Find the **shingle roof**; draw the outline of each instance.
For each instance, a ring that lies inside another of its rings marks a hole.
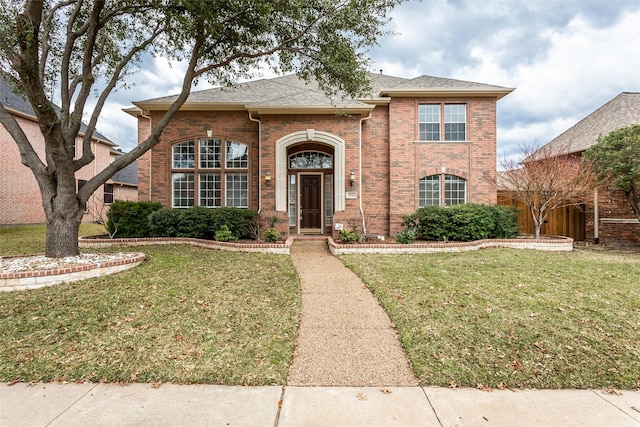
[[[14,92],[13,85],[0,76],[0,103],[6,108],[14,111],[35,120],[36,116],[31,104],[26,99],[26,98]],[[94,129],[93,138],[95,138],[105,142],[110,145],[117,145],[100,133]],[[80,133],[85,134],[87,127],[83,122],[80,129]],[[58,110],[60,109],[56,106]]]
[[[330,108],[338,105],[348,108],[365,107],[370,104],[362,101],[385,98],[388,93],[404,93],[420,91],[425,92],[432,91],[440,93],[449,89],[470,93],[474,91],[485,92],[496,92],[500,98],[514,89],[503,87],[430,76],[423,76],[413,79],[409,79],[372,73],[369,75],[372,88],[371,94],[361,99],[339,98],[330,98],[313,82],[308,83],[294,75],[289,75],[268,79],[256,80],[235,85],[231,87],[215,88],[193,92],[189,96],[184,106],[194,106],[199,104],[235,106],[239,108],[246,108],[262,106],[279,107],[298,107],[323,106]],[[160,108],[174,101],[177,95],[145,100],[133,103],[142,108],[150,108],[155,104]]]
[[[555,138],[544,147],[552,152],[561,152],[575,153],[584,151],[596,143],[599,136],[606,135],[614,130],[634,124],[640,124],[640,92],[622,92]]]
[[[138,167],[137,160],[136,160],[124,168],[119,170],[112,176],[111,180],[116,183],[128,184],[137,186],[138,182]]]

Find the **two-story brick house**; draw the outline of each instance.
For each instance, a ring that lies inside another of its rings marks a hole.
[[[491,204],[496,203],[496,102],[514,89],[478,83],[426,76],[410,79],[371,74],[371,95],[362,99],[330,99],[314,85],[305,83],[293,75],[244,83],[230,88],[216,88],[192,93],[162,134],[160,143],[139,159],[139,200],[159,201],[166,207],[182,208],[197,205],[210,207],[235,206],[259,210],[266,218],[279,217],[279,229],[289,234],[333,234],[337,226],[365,228],[367,234],[387,236],[398,233],[403,215],[427,205],[450,205],[467,202]],[[127,111],[138,118],[139,140],[146,138],[151,128],[163,115],[175,96],[137,102]]]
[[[46,220],[39,187],[31,170],[21,163],[20,152],[8,131],[0,124],[0,225],[19,225],[44,223]],[[37,153],[43,160],[45,155],[45,144],[34,111],[25,98],[15,93],[11,84],[0,77],[0,102],[6,110],[14,116]],[[126,171],[119,173],[97,190],[88,202],[84,221],[95,221],[103,219],[110,203],[115,199],[137,200],[137,180],[131,180],[131,171],[135,164]],[[123,154],[114,149],[118,146],[98,132],[94,132],[92,143],[95,160],[77,172],[77,186],[81,185],[107,166],[118,156]],[[76,141],[76,156],[80,155],[84,130],[84,125]]]

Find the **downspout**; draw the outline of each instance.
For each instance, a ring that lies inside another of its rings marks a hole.
[[[149,152],[149,180],[148,178],[149,184],[149,201],[152,201],[152,189],[151,191],[152,185],[152,149],[151,149],[147,152]],[[149,127],[150,125],[149,133],[150,135],[151,131],[152,121],[151,116],[145,114],[143,110],[141,110],[140,116],[149,120]]]
[[[594,244],[599,244],[599,214],[598,193],[598,189],[596,189],[594,193]]]
[[[260,214],[262,209],[262,198],[261,191],[262,185],[261,181],[262,177],[262,159],[261,146],[262,148],[261,139],[261,121],[252,117],[250,110],[249,113],[249,119],[254,122],[257,122],[259,127],[258,147],[259,157],[258,186],[258,196],[259,200],[258,210],[258,214]],[[274,173],[275,175],[275,170]]]
[[[359,173],[358,175],[360,184],[360,188],[359,207],[362,220],[363,230],[363,235],[366,239],[367,233],[366,224],[364,212],[363,207],[363,190],[364,188],[362,178],[362,134],[363,122],[372,118],[372,109],[368,116],[360,119],[359,132]]]

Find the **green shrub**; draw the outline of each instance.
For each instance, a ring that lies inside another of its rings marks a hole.
[[[271,242],[271,243],[279,241],[281,236],[280,235],[274,228],[269,228],[265,230],[264,235],[264,240],[267,242]]]
[[[251,236],[250,224],[255,223],[258,215],[254,210],[226,207],[213,209],[197,206],[186,209],[164,209],[155,212],[149,218],[148,226],[150,230],[150,235],[154,237],[185,237],[205,239],[216,239],[216,232],[226,226],[236,240],[240,238],[247,238]]]
[[[407,228],[401,232],[396,235],[396,240],[398,243],[405,244],[410,244],[414,242],[417,238],[417,232],[416,228]]]
[[[180,217],[182,213],[182,209],[162,209],[149,214],[148,221],[149,232],[151,237],[177,237],[180,221]]]
[[[415,229],[417,238],[422,240],[439,241],[471,241],[489,238],[506,238],[515,236],[517,232],[517,210],[512,208],[500,206],[491,206],[472,204],[462,204],[449,207],[431,206],[420,208],[415,212],[404,217],[402,224],[405,232],[411,229]]]
[[[417,233],[417,239],[433,241],[440,241],[448,239],[449,230],[446,209],[439,206],[428,206],[419,209],[415,212],[405,216],[402,225],[405,229],[411,228],[415,228]]]
[[[257,212],[252,210],[233,207],[220,207],[222,208],[210,209],[214,216],[212,225],[214,230],[220,229],[225,224],[235,236],[241,239],[250,238],[249,224],[253,221],[255,221],[258,214]]]
[[[142,237],[149,237],[148,217],[152,212],[160,210],[162,208],[161,204],[157,202],[141,201],[131,201],[115,200],[111,205],[107,215],[107,230],[110,235],[117,238]]]
[[[238,239],[230,230],[227,225],[222,225],[220,229],[215,232],[215,239],[216,241],[225,242],[231,241],[236,242]]]
[[[514,206],[508,206],[494,205],[492,206],[488,206],[489,211],[493,218],[494,222],[494,226],[490,237],[495,238],[512,238],[517,236],[518,232],[518,221],[519,209]]]
[[[493,218],[488,211],[485,206],[473,204],[462,204],[452,206],[446,209],[448,218],[448,239],[454,241],[474,241],[488,238],[494,227]]]
[[[356,242],[360,240],[359,236],[356,230],[352,229],[349,231],[343,229],[339,231],[339,238],[342,243],[351,244]]]
[[[215,222],[215,214],[213,209],[200,206],[196,206],[186,209],[179,209],[180,213],[178,217],[178,225],[176,231],[176,237],[208,239],[213,239],[215,235],[215,231],[219,229],[219,228]]]

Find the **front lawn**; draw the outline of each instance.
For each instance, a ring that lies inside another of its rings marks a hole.
[[[247,254],[207,250],[185,246],[152,246],[129,249],[144,252],[148,259],[137,268],[111,276],[29,291],[0,292],[0,381],[83,381],[204,383],[238,385],[284,385],[292,357],[300,310],[300,287],[295,270],[289,258],[281,255]]]
[[[580,250],[570,253],[556,253],[501,249],[491,249],[478,252],[391,256],[385,255],[351,255],[342,257],[343,261],[363,279],[381,301],[395,325],[421,384],[442,386],[549,388],[608,388],[630,389],[640,387],[640,253],[631,254]]]
[[[0,226],[0,256],[44,254],[45,250],[45,226],[41,225],[30,225],[28,226]],[[83,223],[80,227],[80,236],[105,234],[105,230],[103,226],[95,223]]]

